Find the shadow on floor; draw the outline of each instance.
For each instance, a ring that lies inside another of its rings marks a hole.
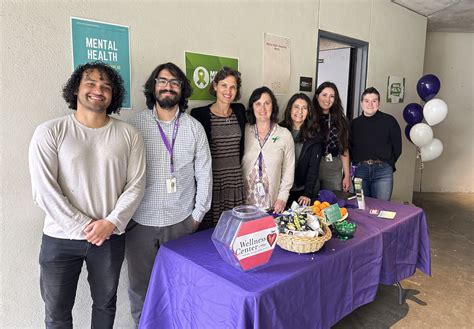
[[[414,328],[419,329],[430,328],[474,328],[474,318],[472,310],[474,303],[474,260],[474,193],[428,193],[413,193],[413,204],[423,209],[426,215],[430,235],[432,276],[428,277],[418,271],[411,277],[401,282],[406,291],[406,302],[398,306],[397,286],[380,286],[374,301],[357,309],[336,324],[332,329],[353,328]]]
[[[336,324],[332,329],[344,329],[349,328],[354,329],[361,328],[389,328],[402,319],[408,314],[410,307],[405,301],[402,305],[398,305],[398,290],[396,286],[387,286],[381,285],[379,287],[375,301],[369,304],[362,306]],[[413,289],[404,289],[404,293],[406,300],[411,300],[420,305],[427,305],[426,302],[417,297],[420,291]]]

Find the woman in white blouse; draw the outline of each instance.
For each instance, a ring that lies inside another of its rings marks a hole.
[[[285,209],[290,190],[293,184],[295,160],[294,144],[291,132],[277,124],[278,116],[278,103],[273,93],[268,87],[260,87],[253,91],[250,97],[247,112],[248,123],[245,130],[245,144],[242,165],[244,184],[244,195],[247,204],[252,204],[264,209],[279,213]]]

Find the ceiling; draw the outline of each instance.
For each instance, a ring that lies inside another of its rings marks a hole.
[[[429,32],[474,32],[474,0],[392,0],[392,2],[415,12],[426,17],[428,21],[427,30]]]

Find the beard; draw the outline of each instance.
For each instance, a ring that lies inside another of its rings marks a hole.
[[[170,109],[178,104],[180,100],[178,93],[172,90],[160,90],[159,92],[155,94],[155,99],[159,106],[163,109]],[[172,96],[169,96],[161,97],[161,94],[165,93],[168,92],[172,94]]]

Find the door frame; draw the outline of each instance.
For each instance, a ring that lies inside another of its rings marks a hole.
[[[361,94],[365,90],[367,81],[368,55],[368,50],[369,44],[364,41],[322,30],[318,30],[317,47],[317,52],[315,84],[316,88],[321,82],[318,81],[318,70],[319,62],[320,40],[321,38],[326,39],[350,46],[351,50],[349,76],[349,86],[347,102],[346,115],[349,120],[360,115],[361,112],[359,99]]]

